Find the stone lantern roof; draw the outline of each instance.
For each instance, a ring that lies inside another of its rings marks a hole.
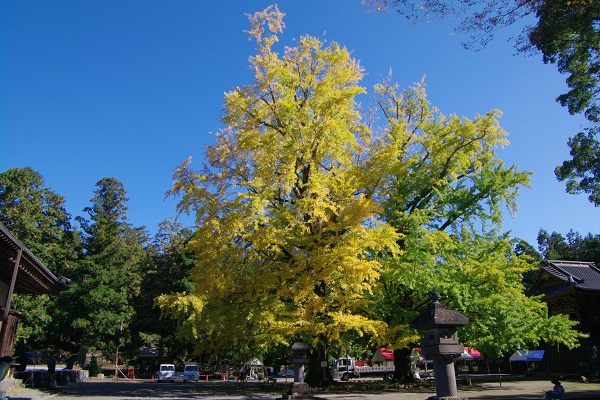
[[[301,352],[308,353],[309,350],[313,347],[309,344],[305,342],[299,337],[297,337],[296,341],[291,345],[290,349],[294,352]]]
[[[469,319],[458,311],[446,309],[439,301],[441,297],[439,293],[433,291],[430,296],[432,302],[427,310],[415,318],[410,325],[413,329],[427,330],[438,327],[459,327],[468,324]]]

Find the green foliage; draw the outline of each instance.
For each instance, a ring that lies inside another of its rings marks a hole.
[[[20,312],[24,315],[19,321],[15,342],[22,341],[31,346],[42,344],[52,337],[48,331],[48,327],[52,320],[53,302],[47,295],[38,296],[21,294],[14,294],[11,304],[11,308]]]
[[[522,275],[533,268],[532,255],[523,251],[518,257],[512,250],[514,244],[501,231],[504,208],[516,213],[519,190],[529,185],[530,173],[506,166],[495,154],[496,150],[508,143],[496,110],[470,118],[442,114],[428,102],[423,82],[403,91],[389,78],[375,87],[371,95],[381,118],[369,126],[363,122],[355,99],[366,91],[359,84],[363,71],[343,47],[334,42],[326,46],[313,37],[304,37],[280,56],[273,48],[283,24],[276,6],[251,16],[251,36],[258,41],[259,54],[250,58],[256,81],[226,94],[223,118],[226,127],[217,136],[217,143],[207,148],[205,169],[196,172],[187,160],[176,171],[172,193],[180,196],[179,211],[195,213],[197,229],[187,247],[197,261],[190,274],[197,290],[159,296],[157,302],[163,315],[176,318],[181,333],[215,352],[234,346],[244,352],[259,352],[266,346],[285,342],[299,331],[316,346],[315,354],[324,355],[324,347],[356,350],[356,344],[388,343],[398,348],[414,346],[421,334],[408,328],[432,288],[444,293],[450,306],[465,312],[474,323],[464,330],[464,339],[496,356],[547,339],[575,346],[579,336],[566,318],[550,318],[539,299],[525,297]],[[527,324],[516,317],[524,315],[530,320]]]
[[[501,226],[503,206],[512,212],[516,212],[519,189],[529,185],[529,172],[519,172],[516,167],[505,167],[502,161],[495,156],[496,149],[507,144],[506,134],[500,127],[498,121],[499,112],[495,111],[470,119],[444,115],[429,104],[422,82],[409,90],[401,90],[388,79],[375,88],[375,101],[387,124],[381,142],[377,147],[379,183],[378,196],[385,205],[384,217],[400,234],[399,244],[404,251],[399,256],[385,257],[378,289],[375,293],[377,315],[396,329],[389,331],[388,343],[397,348],[415,346],[421,333],[408,329],[408,325],[420,312],[429,292],[434,289],[450,297],[461,287],[466,292],[495,289],[496,282],[486,278],[476,285],[468,286],[475,278],[473,274],[489,273],[501,277],[507,273],[516,284],[521,284],[521,268],[516,271],[506,269],[506,254],[500,253],[500,262],[477,269],[463,267],[462,264],[482,265],[486,253],[482,249],[492,247],[486,251],[497,252],[493,244],[500,240],[496,229]],[[465,252],[460,255],[455,254],[463,245]],[[477,229],[488,233],[477,236]],[[472,246],[477,252],[467,252]]]
[[[144,269],[140,293],[134,301],[136,316],[132,323],[131,330],[140,336],[131,338],[141,346],[157,346],[168,349],[168,354],[184,358],[188,358],[195,348],[196,341],[184,335],[176,336],[183,330],[177,330],[177,324],[172,320],[167,318],[160,320],[160,314],[155,305],[155,298],[161,295],[194,290],[194,284],[186,277],[193,264],[193,260],[185,254],[184,246],[191,236],[191,231],[185,228],[179,223],[172,221],[164,221],[159,224],[159,229],[151,244],[146,250],[148,256]],[[181,349],[184,354],[176,354],[176,349]]]
[[[60,274],[68,274],[69,270],[68,264],[76,258],[75,247],[77,239],[72,230],[70,222],[71,215],[66,211],[64,198],[45,186],[44,178],[37,172],[28,167],[23,168],[12,168],[0,173],[0,220],[13,235],[32,251],[35,256],[54,272]]]
[[[593,235],[589,233],[585,236],[573,231],[569,231],[566,235],[566,238],[562,235],[556,232],[549,234],[543,229],[539,231],[537,239],[539,249],[545,259],[552,260],[560,260],[583,261],[594,262],[600,266],[600,235]]]
[[[185,278],[190,262],[182,255],[184,242],[191,234],[175,223],[163,222],[152,246],[144,250],[146,242],[144,230],[132,228],[126,221],[125,191],[121,183],[110,177],[99,182],[91,206],[85,209],[91,220],[79,218],[85,237],[83,241],[78,232],[71,230],[70,216],[64,206],[64,199],[45,186],[42,176],[29,168],[13,168],[0,174],[0,220],[47,266],[54,272],[63,274],[71,279],[71,288],[57,297],[22,295],[15,295],[12,308],[22,312],[23,316],[19,323],[17,338],[31,347],[54,348],[75,353],[83,343],[112,355],[117,345],[131,344],[135,346],[144,345],[141,338],[159,337],[155,344],[167,343],[176,326],[159,320],[159,313],[152,309],[156,295],[173,291],[192,290],[194,286]],[[144,272],[145,292],[140,291],[142,264],[146,265]]]
[[[466,344],[477,348],[489,356],[500,357],[508,355],[520,348],[533,348],[543,341],[552,343],[559,342],[570,348],[577,346],[579,338],[584,337],[573,329],[577,325],[564,316],[548,316],[547,307],[539,298],[526,296],[522,278],[524,272],[536,268],[524,259],[513,256],[511,240],[494,232],[484,235],[475,235],[463,229],[459,234],[443,245],[442,257],[438,263],[440,292],[447,294],[446,304],[451,308],[458,309],[470,319],[470,323],[461,330],[461,338]]]
[[[504,208],[516,213],[519,190],[528,186],[530,173],[506,166],[496,155],[496,150],[509,143],[499,123],[500,112],[495,110],[469,118],[443,114],[428,102],[423,81],[404,91],[388,77],[369,93],[376,106],[371,126],[365,122],[357,99],[368,91],[360,85],[364,70],[342,45],[306,36],[277,53],[278,33],[283,30],[283,14],[274,6],[250,16],[250,37],[257,41],[258,53],[249,59],[255,81],[226,93],[222,120],[226,127],[216,135],[216,145],[208,146],[203,170],[192,170],[189,159],[176,169],[172,195],[180,196],[179,211],[195,213],[197,229],[194,233],[173,222],[163,222],[150,245],[144,228],[133,228],[127,221],[126,193],[122,184],[112,177],[98,181],[86,218],[78,218],[83,237],[72,231],[62,198],[46,188],[40,175],[29,169],[12,169],[0,175],[0,219],[40,257],[72,280],[72,288],[52,304],[41,298],[18,297],[16,303],[31,316],[19,334],[31,341],[90,346],[112,356],[117,346],[156,345],[173,355],[208,354],[283,357],[290,340],[299,332],[316,347],[315,354],[325,357],[325,351],[359,354],[375,343],[410,349],[422,335],[407,326],[424,307],[429,290],[442,292],[445,304],[466,314],[472,322],[461,330],[462,341],[496,357],[546,341],[574,347],[581,336],[566,316],[549,317],[541,299],[524,296],[523,275],[532,271],[539,256],[527,243],[511,241],[501,231]],[[540,233],[540,249],[544,255],[577,259],[597,257],[597,237]],[[586,155],[587,168],[593,160],[593,152]],[[51,312],[44,305],[53,304]]]
[[[422,82],[409,90],[400,90],[397,84],[390,84],[389,79],[375,88],[375,100],[386,122],[385,133],[377,146],[378,173],[383,181],[379,189],[381,198],[385,205],[385,217],[401,234],[409,234],[419,226],[436,231],[445,231],[457,226],[472,226],[480,224],[495,226],[501,223],[503,205],[513,214],[518,207],[516,201],[521,187],[528,187],[530,172],[519,172],[515,165],[506,169],[503,162],[495,156],[495,150],[508,144],[507,135],[501,128],[498,121],[501,112],[494,110],[473,119],[445,116],[429,104]]]
[[[600,206],[600,145],[598,135],[600,116],[600,4],[596,1],[551,0],[543,1],[499,0],[484,2],[476,2],[469,0],[362,0],[370,10],[385,10],[390,6],[413,21],[428,20],[432,17],[463,16],[456,30],[470,34],[471,42],[463,45],[471,48],[487,45],[498,29],[512,25],[531,15],[537,16],[537,24],[524,27],[515,47],[521,52],[541,52],[544,63],[556,64],[559,72],[568,75],[566,82],[570,91],[559,96],[556,100],[572,114],[582,113],[592,124],[585,133],[580,133],[569,139],[572,159],[565,162],[554,171],[559,181],[566,181],[567,192],[572,194],[587,193],[591,202]]]
[[[573,114],[584,113],[589,120],[598,123],[600,119],[600,107],[598,93],[600,74],[600,28],[598,24],[600,20],[600,4],[596,1],[584,1],[555,0],[540,2],[536,6],[536,14],[539,23],[529,33],[529,39],[532,45],[542,52],[544,62],[557,64],[559,72],[569,74],[567,81],[570,91],[558,97],[558,101]]]
[[[568,74],[567,83],[569,91],[556,99],[573,114],[583,113],[593,125],[582,132],[570,138],[568,143],[572,159],[565,162],[555,170],[558,181],[566,181],[567,192],[572,194],[587,193],[589,201],[598,206],[600,205],[600,139],[598,135],[600,120],[600,3],[596,1],[553,0],[540,2],[536,11],[539,22],[529,33],[530,43],[542,52],[544,63],[555,63],[561,73]]]
[[[102,372],[102,370],[99,365],[96,356],[92,356],[90,362],[88,366],[89,375],[93,377],[93,376],[97,376],[98,374]]]
[[[524,240],[518,238],[513,240],[514,246],[514,255],[518,257],[523,261],[531,265],[532,268],[524,272],[522,281],[527,293],[535,281],[539,273],[539,269],[537,267],[544,258],[533,246]]]
[[[141,276],[141,268],[144,258],[143,246],[145,235],[143,229],[134,229],[126,220],[126,194],[123,185],[114,178],[104,178],[96,184],[95,196],[91,200],[92,206],[85,209],[91,219],[78,218],[83,230],[84,238],[84,254],[80,263],[78,272],[72,281],[72,289],[69,293],[69,299],[78,306],[71,310],[72,321],[71,326],[79,337],[80,342],[89,347],[99,349],[111,355],[118,345],[129,342],[132,332],[128,329],[135,315],[133,301],[140,292]]]
[[[555,175],[559,181],[566,181],[566,188],[568,193],[573,194],[577,194],[586,193],[590,202],[597,206],[600,206],[600,126],[594,126],[593,128],[589,128],[569,139],[568,144],[570,148],[571,160],[564,161],[563,164],[555,169]]]
[[[600,206],[600,143],[598,134],[600,119],[600,4],[596,1],[577,1],[555,0],[540,3],[537,13],[539,20],[538,24],[529,34],[531,44],[541,51],[546,63],[555,63],[561,73],[568,74],[567,83],[570,90],[558,97],[558,101],[569,110],[571,114],[583,113],[593,125],[568,140],[572,159],[565,162],[555,170],[558,181],[566,181],[567,192],[573,194],[588,193],[590,202]]]
[[[28,167],[23,168],[12,168],[0,173],[0,221],[41,261],[53,272],[71,278],[77,265],[77,256],[79,240],[78,234],[71,229],[70,214],[66,211],[64,198],[46,187],[42,175]],[[24,340],[28,345],[45,347],[47,344],[62,345],[61,333],[64,329],[65,323],[61,313],[56,311],[60,308],[60,298],[49,298],[45,296],[36,296],[20,294],[14,297],[11,307],[23,313],[24,317],[19,322],[17,333],[17,340]]]

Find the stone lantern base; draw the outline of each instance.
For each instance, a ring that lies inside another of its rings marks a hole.
[[[285,393],[284,394],[281,400],[298,400],[305,399],[314,400],[315,398],[311,393],[310,387],[307,383],[303,382],[294,382],[291,388],[289,388],[289,392]]]
[[[294,382],[292,389],[292,393],[291,398],[294,399],[307,399],[312,398],[310,387],[307,383],[303,382]]]

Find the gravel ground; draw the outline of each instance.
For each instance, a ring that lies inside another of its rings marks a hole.
[[[64,386],[55,391],[49,391],[20,387],[9,388],[6,396],[13,400],[43,400],[47,399],[58,400],[123,400],[146,399],[162,400],[166,399],[185,400],[197,399],[218,400],[272,400],[281,399],[287,387],[281,379],[274,387],[267,387],[257,382],[240,383],[215,381],[192,383],[160,383],[148,380],[131,380],[92,379],[87,381]],[[420,387],[406,388],[400,385],[356,381],[349,384],[341,384],[326,390],[316,390],[312,393],[317,400],[327,399],[338,400],[424,400],[436,393],[433,385],[425,385]],[[550,389],[552,385],[548,380],[538,381],[505,381],[501,385],[497,382],[476,382],[471,385],[459,385],[459,396],[474,400],[524,399],[522,400],[542,399],[543,391]],[[600,400],[600,383],[584,383],[572,381],[563,381],[566,392],[565,399],[593,399]]]

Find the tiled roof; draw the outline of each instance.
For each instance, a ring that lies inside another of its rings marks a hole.
[[[47,294],[57,295],[62,290],[68,289],[68,279],[55,275],[42,263],[17,239],[11,234],[5,226],[0,223],[0,281],[9,285],[11,282],[15,263],[19,252],[21,253],[19,267],[19,271],[16,276],[15,289],[16,293]]]
[[[575,287],[581,290],[600,291],[600,269],[596,267],[593,262],[567,261],[563,260],[548,260],[542,265],[542,269],[560,280],[565,282],[566,285]]]

